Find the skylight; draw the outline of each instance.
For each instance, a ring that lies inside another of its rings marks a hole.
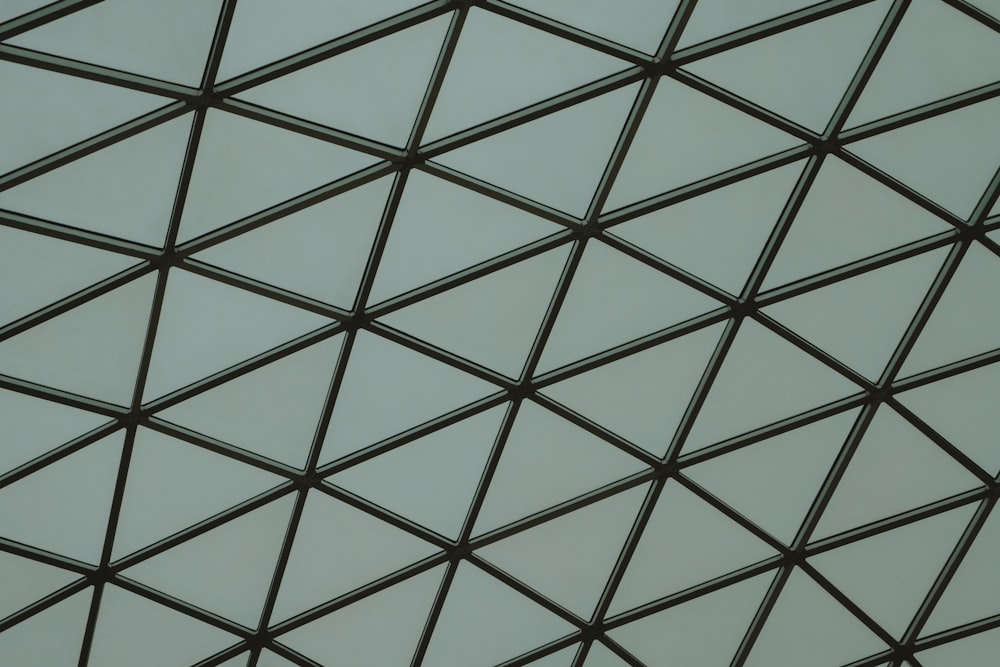
[[[0,665],[54,667],[215,666],[544,667],[955,667],[988,665],[1000,651],[1000,449],[995,422],[1000,379],[1000,5],[994,0],[510,0],[57,0],[10,0],[0,7]]]

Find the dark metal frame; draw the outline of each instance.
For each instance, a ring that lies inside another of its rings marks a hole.
[[[100,563],[96,567],[0,537],[1,550],[78,573],[81,579],[0,621],[0,632],[87,588],[94,587],[79,664],[86,666],[105,585],[113,584],[233,634],[233,646],[197,664],[211,667],[249,650],[249,667],[255,667],[264,647],[301,666],[317,664],[280,643],[280,635],[440,564],[448,564],[411,663],[415,667],[422,662],[459,563],[476,566],[573,625],[576,632],[503,663],[507,667],[523,664],[577,644],[573,667],[581,667],[594,641],[600,641],[629,665],[643,664],[605,632],[761,573],[773,572],[773,582],[730,665],[742,667],[793,568],[801,569],[887,644],[886,651],[855,662],[851,667],[918,665],[917,651],[999,627],[1000,614],[930,636],[920,636],[925,623],[1000,496],[1000,482],[898,402],[895,393],[1000,361],[1000,348],[898,381],[899,370],[970,245],[978,242],[1000,257],[1000,246],[984,234],[1000,227],[1000,216],[986,217],[1000,196],[1000,168],[966,221],[847,152],[846,144],[999,96],[1000,82],[844,131],[845,122],[910,3],[895,1],[825,131],[816,134],[683,70],[686,64],[873,1],[830,0],[679,51],[676,44],[697,0],[682,0],[655,54],[650,56],[497,0],[437,0],[219,84],[216,76],[237,0],[224,0],[202,81],[196,89],[0,43],[1,59],[163,96],[174,101],[148,114],[1,176],[0,192],[188,112],[194,117],[164,246],[157,248],[1,210],[0,224],[134,257],[137,265],[0,328],[1,342],[146,274],[157,274],[153,305],[131,404],[122,407],[0,374],[0,387],[105,415],[110,422],[0,477],[0,490],[114,432],[124,429],[124,445]],[[241,101],[234,96],[247,89],[445,13],[452,20],[407,145],[393,147]],[[421,140],[468,11],[476,6],[632,63],[621,72],[426,145]],[[372,155],[381,162],[184,243],[177,243],[177,234],[207,109],[217,108]],[[192,254],[388,174],[394,182],[355,302],[348,311],[199,262]],[[576,218],[432,162],[435,156],[639,81],[640,90],[585,216]],[[563,229],[541,240],[374,306],[367,301],[408,175],[416,168],[549,220]],[[169,271],[188,271],[331,318],[329,325],[146,404],[141,399]],[[800,139],[803,145],[605,214],[602,210],[660,77],[670,77]],[[291,467],[156,418],[156,412],[337,334],[343,336],[343,346],[304,469]],[[509,378],[380,323],[378,317],[565,244],[571,251],[524,368],[517,379]],[[797,160],[805,166],[742,292],[735,296],[609,233],[615,225]],[[951,225],[951,230],[761,294],[762,281],[826,156],[832,153]],[[376,334],[496,385],[495,394],[321,467],[319,454],[358,330]],[[717,300],[721,306],[711,312],[548,373],[534,373],[586,245],[607,244]],[[145,426],[285,478],[279,486],[115,562],[110,557],[137,427]],[[760,308],[943,246],[949,255],[878,381],[870,381],[762,313]],[[328,482],[330,476],[470,416],[506,403],[507,410],[458,540],[450,540]],[[540,393],[546,386],[723,321],[724,332],[663,458],[656,457]],[[645,463],[646,470],[483,535],[473,536],[473,527],[522,402],[539,404]],[[857,385],[855,395],[689,454],[681,454],[684,443],[744,319],[751,318]],[[294,507],[259,623],[250,629],[126,578],[125,569],[291,493]],[[439,553],[274,626],[271,617],[307,494],[324,493],[440,547]],[[685,476],[684,468],[857,407],[859,414],[793,542],[785,545]],[[580,618],[478,556],[476,549],[641,484],[649,486],[645,500],[592,617]],[[607,616],[610,604],[663,487],[672,478],[775,549],[774,557],[614,617]],[[875,413],[883,404],[889,406],[980,480],[981,487],[824,540],[810,541],[816,526]],[[811,556],[968,504],[976,504],[976,513],[903,636],[895,639],[808,563]],[[96,0],[62,0],[0,25],[0,41],[94,4]],[[962,0],[943,1],[999,33],[1000,21]]]

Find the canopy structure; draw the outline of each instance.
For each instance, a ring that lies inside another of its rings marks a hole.
[[[1000,4],[995,0],[430,0],[6,0],[0,13],[0,664],[21,667],[225,666],[536,667],[982,667],[1000,655],[1000,428]]]

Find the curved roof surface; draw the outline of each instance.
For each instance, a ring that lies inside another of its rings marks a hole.
[[[1000,5],[994,0],[631,0],[612,3],[593,0],[289,0],[12,0],[0,8],[0,665],[59,667],[350,665],[602,667],[639,666],[981,667],[1000,653],[1000,453],[995,416],[1000,392]]]

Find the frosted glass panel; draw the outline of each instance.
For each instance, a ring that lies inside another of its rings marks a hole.
[[[161,3],[156,0],[112,0],[77,12],[10,40],[13,44],[110,67],[191,85],[199,82],[213,34],[212,25],[217,17],[221,3],[217,0],[185,0]]]
[[[815,131],[822,131],[852,78],[890,3],[883,1],[873,3],[853,11],[840,13],[826,20],[805,25],[695,63],[686,69]]]
[[[851,124],[859,124],[893,113],[997,81],[997,70],[987,64],[1000,58],[1000,35],[941,1],[919,2],[907,10],[888,49],[880,60],[871,80],[851,115]]]
[[[710,667],[727,663],[733,656],[770,583],[770,575],[761,575],[664,611],[614,629],[608,634],[648,664],[656,664],[661,658],[664,644],[671,646],[671,655],[684,664],[694,667]],[[713,627],[713,641],[706,643],[702,636],[705,627]]]
[[[206,116],[203,135],[187,195],[179,239],[186,240],[337,179],[375,162],[368,156],[324,142],[313,141],[302,135],[233,114],[212,110]]]
[[[28,181],[0,194],[0,206],[56,222],[157,246],[164,243],[191,123],[191,114],[164,123]],[[123,190],[133,193],[127,198],[119,196]]]
[[[4,82],[6,103],[0,109],[0,122],[6,128],[18,128],[4,133],[0,149],[0,172],[5,172],[37,159],[139,116],[167,103],[167,99],[122,88],[3,61],[0,65],[0,77]]]
[[[454,63],[449,69],[427,131],[426,139],[432,140],[532,104],[626,68],[626,63],[570,42],[525,28],[522,24],[473,7],[466,19],[456,51]],[[514,77],[506,76],[510,71],[520,71],[522,76]]]
[[[655,52],[677,5],[677,0],[628,0],[616,3],[616,12],[608,12],[605,4],[599,0],[518,0],[518,5],[575,27],[648,53]]]
[[[751,651],[747,664],[756,667],[765,665],[792,664],[814,667],[840,665],[887,648],[874,634],[809,577],[796,569],[789,578]]]
[[[0,471],[5,472],[31,460],[84,433],[108,421],[102,416],[7,390],[0,390],[0,421],[4,426],[4,446],[0,451]]]
[[[419,4],[418,0],[386,0],[375,3],[357,3],[346,0],[296,0],[289,6],[278,6],[268,0],[250,0],[240,4],[233,17],[230,34],[219,72],[220,80],[266,64],[379,21]]]
[[[515,127],[505,132],[444,154],[436,161],[480,179],[490,181],[503,188],[576,216],[583,215],[603,172],[604,164],[610,156],[637,90],[634,85],[587,101],[581,104]]]
[[[71,665],[78,664],[82,642],[91,600],[91,589],[87,589],[0,634],[0,658],[10,663],[35,667],[48,667],[52,665]],[[61,641],[50,641],[57,635]]]
[[[439,667],[448,667],[457,664],[486,666],[496,664],[568,633],[572,626],[474,566],[463,564],[458,567],[425,659],[424,664]],[[505,629],[503,633],[495,632],[496,623]]]
[[[200,661],[232,643],[235,637],[218,629],[114,586],[109,586],[104,589],[100,614],[91,651],[92,664],[120,665],[140,663],[148,659],[148,652],[152,651],[159,659],[176,663]]]
[[[477,553],[584,618],[589,617],[598,601],[631,527],[630,518],[635,516],[644,498],[646,487],[638,487],[565,516],[553,520],[514,536],[489,545]]]
[[[90,563],[100,562],[121,456],[122,432],[91,444],[70,456],[56,461],[37,472],[0,490],[0,534],[9,539]],[[53,493],[52,489],[65,489],[65,493]]]
[[[448,23],[446,18],[442,17],[350,51],[250,90],[240,95],[242,99],[327,125],[331,127],[396,145],[405,145],[432,72]]]
[[[681,47],[722,35],[814,4],[812,0],[762,0],[750,3],[733,3],[726,0],[702,0],[696,7],[682,36]]]
[[[794,146],[799,142],[795,138],[687,86],[671,79],[664,79],[657,87],[626,157],[607,203],[606,209],[613,209],[728,170],[746,162],[761,158]]]

